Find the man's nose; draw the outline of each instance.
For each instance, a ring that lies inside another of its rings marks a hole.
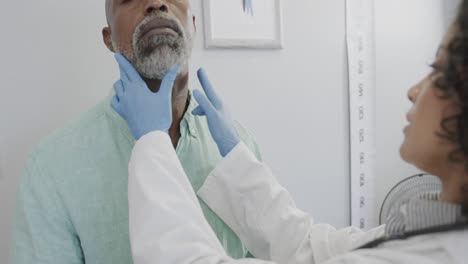
[[[147,3],[147,5],[145,9],[145,13],[148,15],[153,13],[157,11],[168,13],[168,7],[165,2],[166,1],[158,0],[148,0]]]

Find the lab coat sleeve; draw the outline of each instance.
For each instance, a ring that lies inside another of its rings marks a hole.
[[[258,264],[267,262],[252,259],[234,260],[228,257],[225,253],[215,234],[205,219],[195,193],[192,188],[180,163],[168,135],[162,132],[152,132],[139,139],[134,147],[129,164],[129,184],[128,188],[129,202],[129,223],[131,248],[134,264],[174,263],[181,264],[195,263],[212,264],[231,263],[236,264],[241,263]]]
[[[267,166],[257,160],[244,144],[240,143],[225,158],[208,177],[198,194],[238,235],[249,250],[256,257],[281,263],[321,263],[335,256],[345,253],[358,246],[383,235],[383,226],[368,232],[363,232],[356,228],[347,228],[338,230],[329,225],[321,224],[315,224],[310,216],[297,208],[291,196],[277,181]]]

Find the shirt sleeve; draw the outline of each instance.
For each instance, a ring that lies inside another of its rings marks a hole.
[[[53,180],[49,175],[45,175],[41,172],[39,164],[35,158],[32,158],[28,165],[22,178],[18,193],[17,203],[12,233],[13,235],[10,256],[10,262],[13,264],[47,264],[61,263],[74,264],[80,264],[84,263],[83,256],[79,240],[70,221],[65,207],[59,195]]]
[[[147,134],[138,140],[133,150],[129,164],[129,213],[130,237],[133,260],[135,264],[172,263],[182,264],[195,263],[211,264],[220,263],[246,263],[258,264],[267,262],[252,259],[234,260],[227,256],[216,236],[204,217],[201,208],[194,192],[177,157],[168,135],[162,132],[157,131]]]
[[[257,257],[281,263],[321,263],[333,257],[344,253],[370,240],[383,235],[383,226],[368,232],[363,232],[356,228],[336,229],[330,225],[314,223],[312,217],[297,208],[290,194],[279,184],[266,165],[258,161],[248,148],[241,142],[235,149],[228,154],[208,177],[198,194],[238,235],[252,254]]]

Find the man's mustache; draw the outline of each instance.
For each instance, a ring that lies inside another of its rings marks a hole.
[[[157,15],[147,22],[143,22],[138,28],[138,32],[137,39],[141,39],[144,36],[149,32],[155,29],[163,28],[167,28],[172,30],[182,37],[183,36],[183,32],[180,27],[176,20],[165,17],[166,16]]]

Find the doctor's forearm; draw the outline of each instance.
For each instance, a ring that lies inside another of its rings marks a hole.
[[[202,255],[215,252],[224,252],[215,235],[204,218],[198,202],[178,159],[168,135],[162,132],[153,132],[139,139],[134,148],[129,165],[129,217],[131,248],[135,264],[166,263],[190,263],[186,261],[199,249]],[[199,245],[206,245],[203,250],[193,246],[193,242],[199,242]],[[196,237],[199,232],[202,236]]]
[[[198,193],[201,198],[236,232],[247,247],[255,256],[264,259],[272,260],[279,263],[321,263],[338,254],[344,253],[355,247],[357,242],[370,239],[383,232],[379,230],[367,234],[355,228],[349,228],[338,230],[329,225],[313,223],[312,217],[297,208],[290,194],[279,184],[266,165],[258,161],[241,142],[217,167],[210,175]]]
[[[297,209],[289,193],[279,185],[267,166],[257,160],[244,144],[240,143],[217,167],[208,178],[197,194],[236,232],[247,247],[256,257],[272,260],[281,263],[314,263],[312,256],[302,249],[308,248],[308,233],[312,224],[310,216]]]
[[[177,157],[169,137],[163,132],[153,132],[139,139],[134,148],[129,165],[129,213],[130,237],[133,259],[135,264],[173,263],[181,264],[198,263],[209,264],[230,263],[234,264],[241,263],[258,264],[266,262],[250,259],[236,261],[227,256],[213,231],[205,219],[195,194]]]

